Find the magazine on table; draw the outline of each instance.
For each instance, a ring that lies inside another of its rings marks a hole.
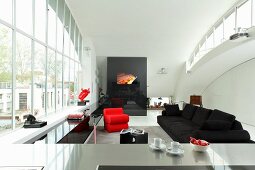
[[[128,129],[124,129],[119,133],[122,134],[130,133],[133,134],[144,134],[144,130],[138,129],[130,128]]]

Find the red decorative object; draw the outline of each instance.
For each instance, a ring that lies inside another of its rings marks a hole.
[[[90,88],[86,89],[83,89],[82,87],[81,92],[81,94],[80,92],[78,99],[79,97],[80,101],[84,101],[84,100],[88,95],[90,92]]]
[[[208,146],[209,144],[207,141],[193,138],[194,137],[190,137],[190,142],[193,144],[201,146]]]
[[[73,114],[69,114],[67,119],[74,120],[79,120],[83,119],[84,115],[84,113],[75,113]]]
[[[105,130],[109,132],[109,133],[114,132],[118,132],[122,130],[123,129],[128,129],[129,115],[125,114],[123,110],[123,108],[107,108],[103,110],[104,120],[104,126]]]

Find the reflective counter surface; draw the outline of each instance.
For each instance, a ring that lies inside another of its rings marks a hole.
[[[44,166],[46,170],[96,170],[97,165],[112,165],[151,166],[165,166],[188,165],[255,165],[254,157],[255,149],[255,144],[211,144],[211,148],[205,153],[194,152],[189,144],[184,144],[184,155],[180,156],[174,156],[169,154],[164,151],[160,152],[151,150],[148,145],[139,144],[137,145],[107,145],[99,144],[101,145],[87,144],[33,144],[15,144],[11,145],[1,145],[0,148],[1,152],[0,157],[0,169],[4,166]]]

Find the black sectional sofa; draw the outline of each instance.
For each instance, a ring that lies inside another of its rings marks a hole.
[[[249,133],[243,129],[242,125],[239,121],[235,120],[235,116],[221,111],[216,109],[212,110],[196,106],[190,104],[186,104],[183,110],[179,110],[179,105],[165,105],[165,110],[162,111],[162,115],[158,116],[157,119],[158,124],[160,125],[173,140],[178,141],[182,143],[189,143],[190,136],[198,139],[203,139],[209,142],[214,143],[249,143],[251,142]]]

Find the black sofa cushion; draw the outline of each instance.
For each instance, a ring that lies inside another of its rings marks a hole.
[[[165,112],[166,110],[165,115],[168,116],[173,116],[180,115],[179,105],[177,104],[171,105],[167,104],[163,107],[165,107]]]
[[[239,121],[235,120],[232,125],[231,131],[232,130],[243,130],[243,129],[242,125]]]
[[[190,104],[186,104],[182,112],[182,116],[187,119],[191,119],[193,116],[193,115],[198,107]]]
[[[192,122],[196,123],[198,125],[202,126],[206,120],[207,120],[210,115],[211,111],[210,109],[202,108],[203,107],[198,107],[196,110],[196,111],[192,119]]]
[[[228,121],[232,123],[234,122],[235,118],[235,116],[225,112],[215,109],[216,110],[213,110],[209,118],[207,119],[210,120],[221,120]]]
[[[206,120],[200,129],[203,130],[230,130],[232,125],[233,124],[228,121],[218,120],[207,120],[207,122]]]

